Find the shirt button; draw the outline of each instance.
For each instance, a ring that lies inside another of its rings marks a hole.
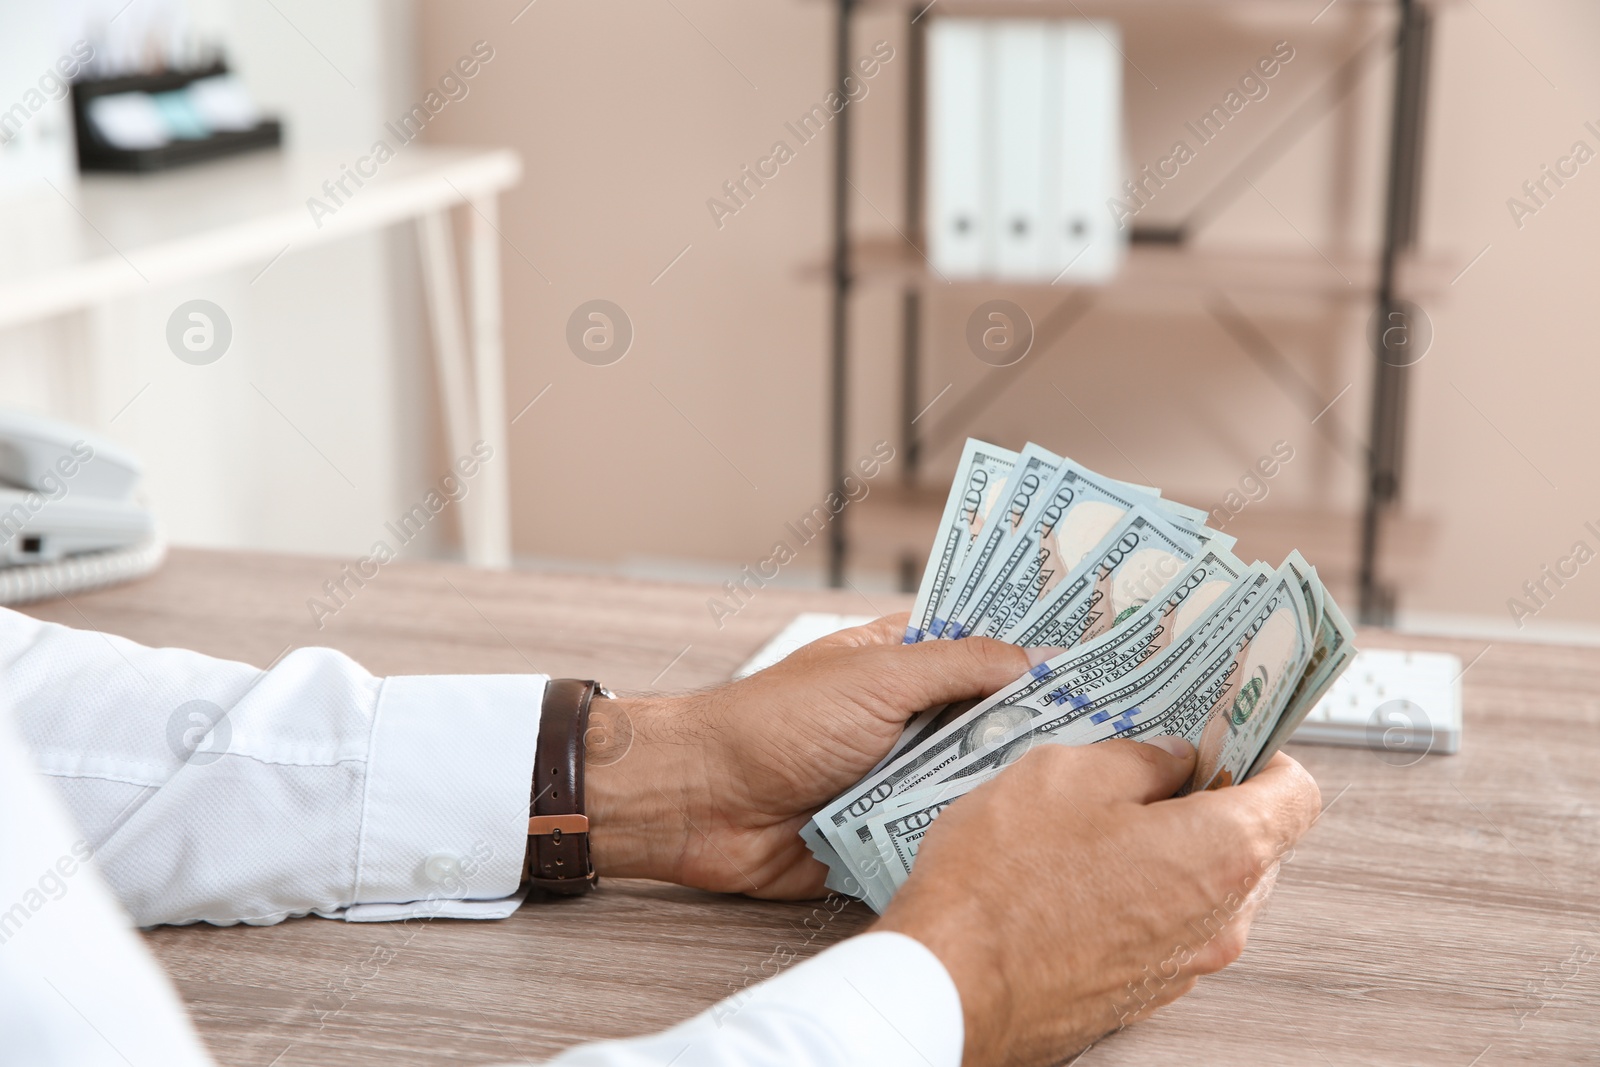
[[[424,876],[428,881],[438,884],[460,881],[460,864],[457,858],[449,854],[439,853],[426,858],[423,867]]]

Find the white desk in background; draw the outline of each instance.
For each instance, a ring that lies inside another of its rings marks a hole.
[[[483,440],[501,457],[508,455],[496,196],[521,180],[521,160],[509,149],[457,149],[412,145],[384,164],[332,213],[313,220],[306,199],[321,192],[323,182],[340,172],[340,159],[292,152],[260,153],[153,175],[86,175],[74,186],[30,200],[25,211],[8,211],[0,219],[0,330],[76,312],[146,290],[255,263],[264,265],[283,254],[409,221],[417,226],[447,444],[453,456],[469,455],[473,441]],[[484,465],[477,488],[462,501],[465,559],[475,565],[503,568],[510,562],[509,481],[505,462]],[[468,331],[450,231],[450,210],[465,203]]]

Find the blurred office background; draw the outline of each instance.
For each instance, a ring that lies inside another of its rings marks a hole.
[[[175,26],[220,45],[261,109],[283,119],[286,151],[352,162],[483,41],[493,55],[422,134],[432,146],[508,146],[521,155],[524,176],[499,201],[514,562],[725,582],[762,559],[829,492],[834,128],[804,145],[788,130],[832,89],[837,6],[824,0],[567,2],[515,0],[186,0],[79,1],[55,11],[58,52],[94,11],[110,25]],[[1018,447],[1028,439],[1206,510],[1247,499],[1227,527],[1248,557],[1302,545],[1353,609],[1374,361],[1368,338],[1392,136],[1396,2],[1256,0],[1088,5],[1114,23],[1122,62],[1121,178],[1157,161],[1283,41],[1294,56],[1138,213],[1137,225],[1156,232],[1198,217],[1181,244],[1136,244],[1105,284],[943,281],[922,262],[908,165],[919,165],[917,32],[957,14],[1074,15],[1077,5],[940,3],[926,12],[887,0],[854,11],[848,57],[881,59],[850,106],[848,212],[859,259],[848,305],[847,462],[887,440],[897,453],[844,516],[847,576],[870,613],[874,594],[903,586],[908,559],[919,563],[965,436]],[[1536,606],[1523,589],[1585,542],[1600,549],[1600,468],[1588,445],[1600,371],[1591,351],[1592,240],[1600,221],[1600,183],[1587,165],[1527,192],[1580,141],[1600,150],[1600,70],[1591,58],[1600,12],[1579,0],[1438,2],[1421,126],[1418,244],[1402,275],[1433,334],[1425,356],[1408,370],[1402,496],[1386,524],[1379,564],[1403,624],[1582,638],[1600,632],[1600,567],[1582,566]],[[124,443],[145,462],[148,497],[173,542],[357,557],[447,471],[414,233],[405,227],[335,242],[0,332],[0,398],[73,419]],[[1012,299],[1036,322],[1072,325],[1009,368],[981,363],[964,340],[969,315],[988,299]],[[235,337],[225,358],[201,368],[173,359],[164,331],[175,306],[199,297],[227,309]],[[572,311],[597,298],[620,306],[633,328],[627,355],[604,367],[576,357],[567,340]],[[794,154],[730,216],[707,207],[784,139]],[[906,288],[920,292],[920,356],[912,396],[904,391]],[[828,545],[819,537],[776,580],[820,584],[829,579]],[[461,549],[454,512],[405,551],[449,558]],[[9,59],[0,76],[0,102],[18,101],[39,73]],[[30,197],[74,197],[72,185],[8,193],[0,213],[28,213]],[[923,407],[915,480],[907,480],[906,416]],[[1251,478],[1258,462],[1286,445],[1294,456],[1269,479]],[[1540,607],[1519,631],[1507,601]]]

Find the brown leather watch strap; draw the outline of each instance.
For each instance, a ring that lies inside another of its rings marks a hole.
[[[581,894],[598,884],[589,851],[588,821],[584,811],[584,738],[588,725],[590,704],[597,693],[609,697],[593,680],[552,679],[547,685],[542,705],[530,806],[528,848],[523,875],[533,887],[561,894]]]

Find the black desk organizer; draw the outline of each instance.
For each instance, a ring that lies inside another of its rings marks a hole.
[[[226,73],[226,65],[219,62],[207,68],[147,75],[142,74],[73,83],[72,102],[79,171],[153,172],[255,150],[280,146],[282,139],[282,123],[276,119],[265,119],[250,130],[217,132],[204,139],[192,140],[175,139],[158,148],[127,150],[114,147],[101,139],[88,120],[88,103],[97,97],[126,92],[142,91],[152,94],[179,90],[200,79]]]

